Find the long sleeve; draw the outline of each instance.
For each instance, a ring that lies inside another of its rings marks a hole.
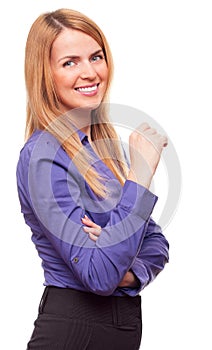
[[[135,274],[140,283],[140,287],[136,289],[128,288],[125,289],[125,293],[132,296],[136,295],[150,283],[154,280],[157,275],[163,270],[165,265],[169,259],[169,244],[164,235],[162,234],[160,226],[158,225],[150,218],[145,235],[140,250],[135,259],[131,267],[132,272]]]
[[[33,148],[28,147],[23,150],[17,172],[22,208],[26,220],[30,225],[30,217],[34,215],[43,233],[65,263],[75,278],[88,290],[97,294],[108,295],[112,294],[125,274],[132,265],[136,267],[135,257],[138,253],[145,237],[146,227],[157,199],[151,192],[131,181],[126,181],[120,198],[117,204],[111,209],[109,219],[96,243],[91,241],[84,231],[81,220],[85,213],[89,213],[89,205],[98,205],[98,201],[93,200],[93,202],[86,200],[86,185],[67,155],[48,133],[44,133]]]

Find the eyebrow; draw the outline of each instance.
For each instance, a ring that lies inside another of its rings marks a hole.
[[[74,55],[69,55],[65,56],[59,59],[58,62],[58,63],[63,60],[68,59],[74,59],[72,60],[76,59],[75,60],[80,58],[80,56]],[[94,56],[100,53],[103,53],[103,51],[104,50],[100,49],[96,51],[90,55],[90,57]]]

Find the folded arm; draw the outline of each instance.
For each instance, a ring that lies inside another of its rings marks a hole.
[[[38,221],[43,232],[78,280],[84,285],[87,290],[97,294],[108,295],[112,294],[131,267],[143,241],[149,219],[157,199],[150,191],[132,181],[126,181],[121,198],[118,203],[110,212],[110,218],[107,224],[102,230],[102,234],[96,242],[92,241],[85,233],[81,219],[87,211],[85,204],[82,200],[82,189],[79,185],[79,174],[65,152],[54,147],[51,139],[43,137],[31,153],[26,149],[22,154],[22,158],[17,175],[22,178],[19,182],[19,190],[22,195],[22,210],[27,217],[26,207],[30,205]],[[23,172],[26,180],[23,180]],[[28,184],[27,188],[24,183]]]

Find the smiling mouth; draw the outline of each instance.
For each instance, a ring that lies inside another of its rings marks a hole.
[[[99,84],[99,83],[91,86],[87,86],[75,88],[75,90],[83,93],[91,93],[97,91]]]

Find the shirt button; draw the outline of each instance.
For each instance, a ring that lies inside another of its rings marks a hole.
[[[73,260],[74,263],[77,263],[79,260],[78,256],[77,258],[76,256]]]

